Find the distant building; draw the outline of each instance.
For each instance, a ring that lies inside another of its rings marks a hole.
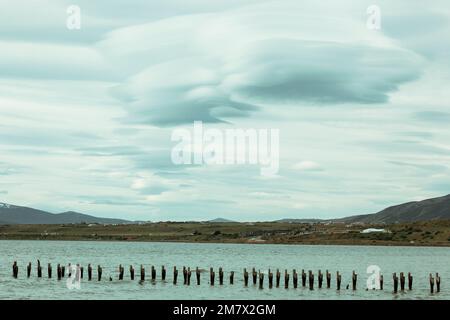
[[[389,231],[385,229],[369,228],[367,229],[365,229],[360,232],[362,233],[389,233]]]

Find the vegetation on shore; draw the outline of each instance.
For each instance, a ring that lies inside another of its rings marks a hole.
[[[450,246],[450,220],[435,221],[382,225],[364,224],[325,223],[286,223],[266,222],[244,223],[214,223],[192,222],[164,222],[140,224],[109,225],[93,224],[37,225],[0,225],[0,239],[33,240],[89,240],[112,241],[162,241],[185,242],[238,243],[267,243],[290,244],[370,245],[444,246]],[[368,228],[382,228],[388,232],[382,232],[362,233],[361,231]]]

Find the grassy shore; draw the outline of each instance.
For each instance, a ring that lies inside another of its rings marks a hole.
[[[318,244],[341,245],[394,245],[417,246],[450,246],[450,221],[419,222],[387,225],[366,225],[326,224],[316,223],[312,224],[260,222],[254,223],[209,223],[187,222],[165,222],[142,224],[118,225],[90,225],[86,224],[54,225],[0,225],[0,239],[31,240],[88,240],[111,241],[161,241],[184,242],[237,243],[267,243],[290,244]],[[390,232],[384,233],[360,233],[367,228],[382,228]]]

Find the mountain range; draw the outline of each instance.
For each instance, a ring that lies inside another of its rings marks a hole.
[[[450,194],[442,197],[433,198],[421,201],[415,201],[389,207],[377,213],[353,216],[337,219],[325,220],[330,221],[350,223],[401,223],[408,222],[450,219]],[[122,219],[102,218],[71,211],[55,214],[27,207],[12,205],[4,203],[0,203],[0,224],[67,224],[88,223],[111,224],[127,224],[134,222]],[[295,223],[316,222],[325,221],[317,219],[281,219],[274,222],[284,222]],[[222,222],[233,222],[229,220],[221,218],[208,221],[213,223]]]

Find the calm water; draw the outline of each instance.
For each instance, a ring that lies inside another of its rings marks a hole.
[[[0,241],[0,299],[450,299],[450,248],[334,246],[223,244],[146,243],[128,242],[77,242],[55,241]],[[324,273],[327,268],[332,272],[332,288],[310,290],[301,288],[301,278],[299,275],[299,288],[294,289],[291,281],[289,289],[284,289],[282,276],[282,287],[269,289],[266,276],[263,291],[253,286],[251,279],[247,288],[243,284],[242,268],[265,270],[279,268],[283,273],[285,268],[291,272],[294,267],[298,271],[311,269],[316,273],[320,268]],[[203,273],[200,288],[196,285],[195,274],[191,275],[191,286],[184,286],[181,270],[178,277],[178,285],[172,285],[172,268],[175,264],[180,270],[184,266],[207,268],[214,267],[216,271],[216,285],[212,287],[208,285],[209,273]],[[68,290],[65,280],[56,281],[56,263],[69,264],[81,263],[85,268],[85,277],[79,290]],[[381,269],[385,279],[384,291],[365,291],[367,275],[366,270],[369,265],[378,265]],[[393,294],[391,273],[412,272],[414,279],[413,291],[404,293]],[[441,274],[441,293],[432,295],[429,292],[428,277],[429,272]],[[143,263],[146,267],[146,282],[140,285],[138,280],[130,281],[128,269],[130,264],[135,265],[135,279],[139,279],[139,265]],[[102,281],[87,281],[87,263],[94,264],[93,278],[96,278],[96,266],[100,263],[103,267]],[[350,281],[352,269],[358,273],[358,291],[345,290]],[[335,290],[335,273],[338,269],[342,275],[342,287],[340,293]],[[39,258],[43,266],[43,279],[36,278],[36,261]],[[15,259],[19,265],[19,279],[13,279],[11,265]],[[218,285],[218,274],[217,270],[220,266],[224,268],[225,278],[223,287]],[[153,284],[150,280],[150,265],[155,265],[157,270],[157,281]],[[124,281],[118,281],[117,265],[125,265]],[[165,283],[160,280],[160,265],[165,265],[167,269],[167,278]],[[30,260],[33,264],[31,279],[26,279],[26,265]],[[47,262],[53,263],[53,279],[47,279]],[[228,285],[228,274],[231,270],[235,271],[235,285]],[[113,277],[113,281],[109,282],[109,276]]]

